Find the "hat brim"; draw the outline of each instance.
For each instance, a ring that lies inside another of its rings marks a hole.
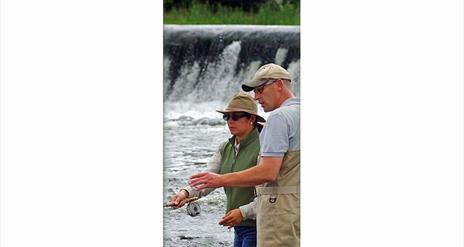
[[[247,92],[251,91],[256,88],[264,84],[270,79],[273,79],[271,78],[265,78],[258,80],[254,80],[246,82],[245,83],[241,85],[243,91]]]
[[[265,123],[266,121],[264,118],[258,115],[254,115],[257,117],[257,122],[260,123]]]
[[[251,91],[255,88],[257,87],[251,87],[244,84],[241,85],[243,91],[247,92]]]
[[[223,114],[233,112],[244,112],[248,113],[252,115],[255,115],[257,119],[257,122],[265,123],[267,121],[264,118],[259,115],[252,113],[246,110],[242,110],[238,109],[236,110],[228,110],[230,111],[224,110],[215,110],[218,112]]]
[[[286,77],[280,76],[282,77],[275,77],[277,78],[271,77],[263,78],[259,80],[257,80],[246,82],[245,83],[241,85],[242,90],[246,92],[252,91],[254,89],[266,83],[270,80],[287,80],[291,81],[291,79],[290,77]]]

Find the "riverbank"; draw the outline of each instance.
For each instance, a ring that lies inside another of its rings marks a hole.
[[[299,5],[291,4],[276,5],[269,1],[259,6],[257,12],[249,12],[236,8],[225,7],[219,4],[214,11],[209,5],[195,2],[188,7],[176,7],[164,12],[164,24],[242,24],[265,25],[300,25],[300,9]]]

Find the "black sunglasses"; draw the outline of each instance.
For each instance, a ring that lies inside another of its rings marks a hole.
[[[225,113],[224,115],[223,113],[223,118],[225,121],[229,121],[227,120],[232,119],[234,121],[236,121],[243,117],[246,117],[251,115],[247,113]]]

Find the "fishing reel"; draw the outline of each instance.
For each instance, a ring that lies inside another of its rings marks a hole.
[[[192,217],[194,217],[200,214],[201,209],[199,203],[192,201],[193,202],[189,202],[186,208],[187,212],[187,214],[191,216]]]
[[[187,207],[186,205],[187,214],[193,217],[199,215],[201,210],[199,203],[195,202],[195,201],[199,199],[199,197],[192,197],[186,199]],[[171,207],[174,205],[172,204],[166,204],[165,207]]]

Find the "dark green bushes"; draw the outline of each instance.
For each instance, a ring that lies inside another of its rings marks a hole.
[[[208,0],[165,0],[164,24],[241,24],[284,25],[299,25],[300,21],[300,9],[298,0],[257,0],[253,1],[239,0],[218,0],[214,1]]]

